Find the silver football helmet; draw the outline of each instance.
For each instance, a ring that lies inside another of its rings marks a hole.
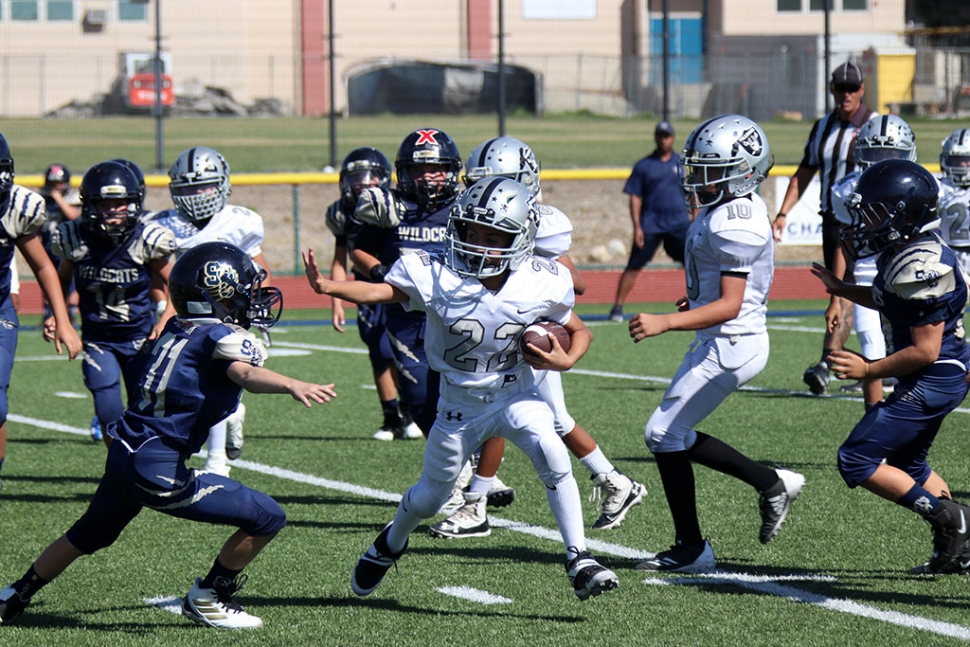
[[[861,170],[865,170],[877,162],[887,159],[903,159],[916,162],[916,154],[915,135],[905,120],[895,115],[880,115],[869,120],[860,129],[854,145],[854,158],[856,166]]]
[[[970,129],[957,129],[943,142],[940,158],[940,166],[943,173],[954,185],[964,187],[970,186]]]
[[[510,136],[503,136],[483,142],[472,151],[466,163],[466,171],[462,178],[466,188],[485,177],[505,177],[516,181],[525,186],[534,196],[538,195],[540,189],[539,164],[531,148],[523,142]]]
[[[773,162],[767,137],[762,128],[749,118],[733,114],[719,116],[708,120],[696,127],[687,138],[682,154],[681,184],[689,207],[694,208],[716,204],[726,195],[736,197],[744,196],[754,191],[767,177]]]
[[[205,222],[223,209],[231,192],[229,165],[223,156],[214,149],[202,145],[187,149],[178,155],[169,172],[170,182],[169,186],[172,199],[181,214],[191,220],[198,222]]]
[[[485,278],[501,274],[507,269],[516,269],[532,252],[539,219],[537,202],[529,190],[518,182],[505,178],[485,178],[475,183],[463,193],[450,212],[446,234],[446,264],[462,277]],[[512,239],[508,246],[486,246],[483,241],[468,240],[468,225],[472,223],[482,225],[511,235]]]

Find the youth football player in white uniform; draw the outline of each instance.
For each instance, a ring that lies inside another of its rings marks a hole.
[[[561,374],[555,371],[539,371],[536,376],[540,394],[552,409],[556,419],[556,430],[568,448],[591,473],[591,479],[603,498],[601,513],[593,525],[593,529],[611,529],[619,526],[630,509],[641,502],[646,492],[644,487],[615,468],[588,432],[571,418],[565,403]],[[485,507],[495,505],[496,493],[515,491],[503,484],[496,475],[504,448],[504,439],[498,437],[487,442],[483,448],[475,473],[465,490],[460,478],[452,494],[460,507],[445,520],[431,526],[431,536],[449,538],[487,536],[490,532]],[[469,155],[464,180],[467,186],[486,177],[506,177],[517,181],[526,186],[537,200],[541,199],[539,164],[531,148],[516,138],[504,136],[483,142]],[[539,222],[534,253],[546,259],[557,260],[568,268],[573,280],[575,293],[582,294],[585,290],[585,282],[568,256],[573,228],[569,219],[560,209],[539,203]]]
[[[247,208],[226,204],[231,191],[229,166],[225,158],[214,149],[202,145],[183,150],[170,168],[170,193],[176,208],[158,212],[153,220],[171,230],[175,235],[177,244],[176,257],[197,245],[208,242],[225,242],[240,248],[258,265],[267,271],[266,286],[270,283],[271,272],[261,248],[264,237],[264,225],[260,215]],[[212,427],[207,445],[208,456],[205,465],[206,469],[228,476],[230,469],[226,459],[239,457],[243,442],[242,429],[246,406],[240,402],[238,408],[225,420]]]
[[[546,488],[547,497],[566,547],[566,569],[576,595],[583,600],[617,587],[616,574],[598,564],[586,550],[579,493],[566,447],[556,438],[554,414],[536,390],[534,369],[568,371],[585,353],[593,336],[572,310],[574,299],[572,281],[562,265],[531,255],[538,217],[535,199],[523,185],[505,178],[487,178],[475,184],[464,193],[449,215],[444,258],[421,251],[400,257],[388,270],[384,283],[334,282],[321,277],[311,248],[304,256],[309,282],[318,293],[362,303],[392,302],[427,312],[426,349],[431,369],[440,372],[441,380],[437,416],[428,436],[421,479],[405,493],[394,518],[359,560],[351,581],[353,592],[364,597],[377,588],[388,569],[405,553],[409,536],[423,520],[434,516],[448,497],[462,467],[476,448],[493,435],[508,438],[529,456]],[[518,344],[522,330],[537,319],[555,320],[565,326],[573,341],[568,353],[557,343],[551,352],[525,360]]]
[[[905,159],[916,162],[915,136],[906,121],[895,115],[880,115],[874,117],[860,128],[854,148],[855,165],[859,170],[847,175],[834,184],[832,190],[832,206],[836,218],[844,228],[853,224],[847,205],[855,191],[861,173],[877,162],[886,159]],[[859,340],[862,354],[872,360],[879,359],[886,356],[886,345],[879,312],[855,303],[853,307],[853,326]],[[854,284],[870,286],[875,278],[877,255],[848,261],[841,245],[836,253],[842,260],[835,263],[835,269],[844,268],[851,261]],[[883,380],[864,380],[839,388],[843,392],[854,392],[857,384],[861,387],[867,409],[883,399]],[[841,307],[837,300],[833,299],[826,313],[826,321],[833,332],[840,325]]]
[[[938,212],[941,219],[940,229],[944,240],[951,248],[958,259],[964,273],[970,277],[970,129],[957,129],[943,142],[940,161],[943,178],[940,182],[940,200]]]
[[[635,343],[671,330],[694,330],[697,336],[658,407],[648,421],[645,432],[647,446],[654,455],[674,522],[676,544],[637,566],[638,571],[703,572],[715,569],[714,553],[699,529],[692,463],[697,463],[747,482],[761,494],[761,543],[767,543],[775,536],[804,483],[804,476],[787,470],[775,470],[761,465],[719,440],[695,429],[726,397],[761,372],[768,358],[769,340],[766,328],[766,304],[773,276],[773,236],[767,208],[755,191],[767,175],[772,163],[767,135],[754,121],[739,115],[725,115],[703,122],[687,138],[682,156],[684,165],[682,183],[690,209],[700,209],[689,230],[685,252],[686,296],[677,302],[678,312],[660,315],[637,313],[628,324]]]

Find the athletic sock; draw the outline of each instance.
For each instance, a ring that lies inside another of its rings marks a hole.
[[[221,577],[233,582],[242,569],[236,570],[227,568],[221,564],[218,558],[217,558],[209,572],[203,580],[201,584],[202,588],[213,588],[216,579]]]
[[[397,398],[380,402],[383,414],[384,426],[390,428],[395,428],[403,425],[398,409],[399,406]]]
[[[940,499],[930,493],[917,483],[911,489],[896,501],[897,504],[910,510],[914,510],[923,517],[929,517],[939,503]]]
[[[589,470],[592,474],[596,475],[604,473],[610,473],[615,469],[613,465],[605,456],[598,446],[591,452],[583,457],[578,459],[581,464]]]
[[[50,582],[42,578],[37,574],[32,565],[22,578],[13,584],[13,587],[23,601],[28,601],[44,586]]]
[[[696,431],[696,442],[686,452],[690,459],[704,466],[739,479],[752,486],[760,493],[767,491],[778,482],[779,478],[776,471],[752,460],[718,439]]]
[[[696,511],[696,496],[694,475],[690,459],[686,451],[664,453],[656,453],[654,456],[674,523],[675,536],[685,544],[698,545],[703,543]]]

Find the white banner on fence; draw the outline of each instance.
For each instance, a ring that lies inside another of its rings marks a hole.
[[[822,245],[822,220],[819,214],[820,196],[820,182],[816,174],[806,189],[801,199],[787,214],[785,230],[781,244],[786,245]],[[775,182],[774,193],[775,198],[774,213],[779,211],[789,184],[790,177],[785,176],[773,178]]]

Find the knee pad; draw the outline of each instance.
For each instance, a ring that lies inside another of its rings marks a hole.
[[[570,476],[572,472],[569,453],[559,437],[549,434],[539,440],[539,449],[542,456],[536,459],[544,461],[544,466],[536,464],[537,473],[541,481],[548,487],[554,487]]]
[[[667,453],[687,450],[696,439],[696,433],[692,430],[677,430],[673,431],[661,425],[651,417],[645,429],[645,442],[651,453]]]
[[[257,512],[252,523],[241,529],[251,536],[263,536],[278,533],[286,524],[286,514],[280,505],[268,495],[252,489],[252,497],[253,509]]]
[[[861,351],[863,355],[871,360],[884,358],[886,354],[886,344],[881,330],[867,330],[865,331],[857,331],[857,335],[859,339]]]
[[[433,517],[447,500],[450,493],[448,485],[423,479],[406,491],[402,499],[402,505],[406,506],[408,512],[422,519],[427,519]]]
[[[880,462],[855,452],[850,451],[844,445],[839,449],[838,456],[838,469],[841,476],[848,487],[855,488],[869,478],[878,466]]]

